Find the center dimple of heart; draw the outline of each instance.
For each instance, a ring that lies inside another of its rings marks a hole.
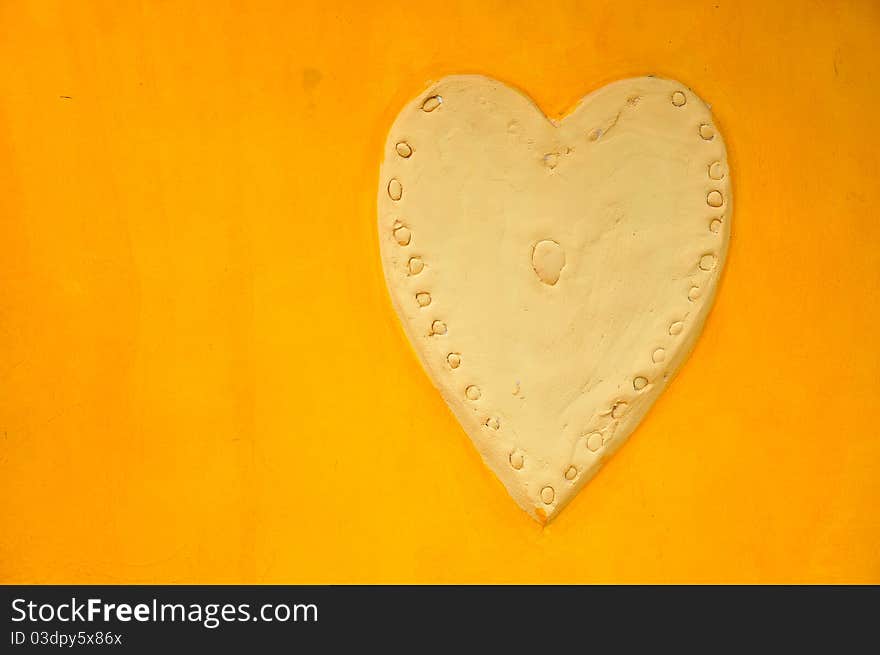
[[[543,283],[551,286],[555,285],[558,281],[565,264],[565,253],[560,244],[553,240],[540,240],[534,247],[532,253],[532,267],[538,277]]]

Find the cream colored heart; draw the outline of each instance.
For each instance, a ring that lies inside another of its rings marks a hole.
[[[378,222],[381,256],[392,301],[421,363],[486,462],[519,505],[541,523],[551,519],[598,470],[604,460],[628,437],[690,352],[714,297],[730,233],[731,191],[724,143],[706,104],[682,83],[651,76],[615,82],[585,97],[563,121],[550,121],[527,96],[495,80],[470,75],[445,77],[404,107],[390,129],[380,171]]]

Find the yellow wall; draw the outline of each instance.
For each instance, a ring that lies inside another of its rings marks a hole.
[[[880,5],[872,1],[561,2],[449,1],[300,2],[3,2],[0,6],[0,549],[0,582],[485,582],[818,581],[880,582],[880,414],[878,152]],[[732,244],[719,298],[693,356],[629,442],[554,523],[543,530],[517,507],[486,468],[421,370],[392,311],[381,272],[374,223],[378,161],[386,130],[400,106],[430,79],[457,72],[482,72],[521,87],[550,115],[560,115],[585,93],[616,78],[651,73],[678,78],[710,102],[729,146],[735,193]]]

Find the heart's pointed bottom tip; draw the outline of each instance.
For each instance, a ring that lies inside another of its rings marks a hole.
[[[543,507],[536,507],[534,512],[533,517],[542,527],[547,525],[552,519],[555,515],[555,512],[551,511],[550,515]]]

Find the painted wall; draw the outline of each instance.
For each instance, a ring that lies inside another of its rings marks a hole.
[[[877,342],[880,271],[876,47],[880,36],[880,4],[866,1],[641,2],[178,2],[6,2],[0,5],[0,465],[0,582],[832,582],[880,582],[880,353]],[[551,116],[560,115],[588,91],[620,77],[651,73],[677,78],[708,100],[728,144],[736,200],[731,249],[718,300],[692,357],[628,443],[555,522],[543,530],[517,507],[487,469],[421,370],[396,320],[382,279],[374,223],[378,163],[386,130],[401,104],[430,80],[455,72],[482,72],[521,87]]]

